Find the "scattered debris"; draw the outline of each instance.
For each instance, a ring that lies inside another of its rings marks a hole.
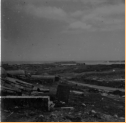
[[[11,116],[14,112],[11,112],[7,117]]]
[[[113,118],[111,115],[103,114],[103,119],[107,121],[111,122]]]
[[[118,115],[116,114],[113,116],[116,118],[118,118]]]
[[[38,115],[40,116],[35,117],[35,121],[33,122],[43,122],[44,116],[42,115]]]
[[[65,102],[61,101],[60,102],[61,104],[65,104]]]
[[[86,106],[86,104],[82,103],[82,106]]]
[[[106,93],[101,93],[102,96],[108,96],[108,94]]]
[[[95,110],[91,110],[90,113],[96,114],[96,111]]]
[[[54,109],[55,105],[53,102],[54,101],[49,101],[49,108],[50,110]]]
[[[121,120],[125,120],[125,118],[124,117],[120,117]]]
[[[74,107],[61,107],[61,109],[67,109],[74,110]]]
[[[87,73],[81,73],[71,73],[71,71],[68,71],[69,74],[64,76],[60,75],[64,80],[59,81],[59,75],[57,77],[53,74],[54,72],[51,73],[51,67],[47,69],[43,67],[42,70],[48,70],[41,74],[41,71],[37,70],[30,72],[30,70],[28,71],[29,75],[23,70],[9,72],[3,71],[1,77],[1,81],[2,109],[2,113],[6,116],[2,116],[3,121],[13,121],[13,120],[21,122],[23,121],[30,122],[96,122],[100,122],[109,121],[107,122],[116,121],[125,121],[124,112],[124,104],[125,92],[120,91],[121,89],[115,91],[109,92],[103,89],[98,88],[94,89],[92,85],[95,84],[102,85],[102,86],[111,84],[109,80],[102,79],[98,77],[99,75],[92,80],[91,79],[92,72],[91,74],[89,70],[89,78],[86,83],[93,84],[89,87],[79,85],[79,81],[76,81],[76,86],[68,83],[68,79],[72,79],[76,75],[84,76],[84,81],[86,76],[88,77]],[[102,71],[98,70],[101,71],[97,74],[101,74]],[[61,74],[63,73],[57,72],[57,74]],[[116,86],[111,85],[112,88]],[[109,94],[113,95],[111,98]],[[26,68],[29,65],[25,65]],[[61,72],[65,72],[62,69]],[[74,74],[71,77],[70,74]],[[120,96],[114,96],[118,94]],[[57,83],[54,82],[58,81]],[[63,66],[66,69],[67,68]],[[53,80],[53,85],[52,83]]]
[[[95,110],[91,110],[89,113],[89,115],[95,118],[101,119],[101,117],[100,113],[96,112]]]
[[[85,92],[82,92],[73,90],[69,92],[80,95],[84,93]]]

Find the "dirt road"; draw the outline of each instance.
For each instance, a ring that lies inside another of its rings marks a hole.
[[[76,84],[79,86],[86,86],[92,88],[99,89],[99,90],[112,91],[119,90],[123,92],[125,92],[125,89],[115,88],[102,86],[94,85],[82,83],[74,81],[68,81],[69,83]]]

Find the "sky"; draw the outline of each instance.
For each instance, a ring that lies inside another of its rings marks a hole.
[[[1,0],[1,23],[2,27],[1,36],[2,51],[1,49],[2,57],[1,55],[2,61],[66,61],[97,60],[125,60],[125,0]]]

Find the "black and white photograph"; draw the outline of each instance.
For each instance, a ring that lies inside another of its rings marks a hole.
[[[1,121],[4,122],[125,122],[125,0],[1,0],[1,69],[1,83],[0,87],[1,103]]]

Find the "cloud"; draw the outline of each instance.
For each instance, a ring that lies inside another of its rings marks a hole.
[[[124,26],[125,22],[125,5],[121,3],[122,4],[114,5],[105,6],[97,8],[93,11],[86,15],[83,14],[82,17],[81,22],[85,22],[84,23],[92,25],[92,28],[97,28],[103,30],[102,28],[105,28],[105,30],[115,30],[115,29],[118,30],[123,29],[125,28],[121,28]],[[121,25],[119,26],[116,25]],[[107,29],[106,27],[107,25]],[[109,29],[110,28],[112,29]]]
[[[77,28],[82,29],[90,29],[91,27],[91,25],[87,25],[87,24],[80,21],[77,21],[72,23],[69,25],[70,30],[71,29],[79,29]]]
[[[123,30],[121,29],[125,30],[125,26],[121,24],[117,24],[113,25],[108,25],[103,27],[105,28],[100,28],[100,31],[114,31]]]
[[[87,4],[91,4],[96,5],[106,2],[106,0],[81,0],[82,3]]]
[[[92,5],[92,7],[95,7],[107,5],[116,5],[121,3],[125,3],[125,0],[80,0],[83,4],[88,5]]]
[[[103,23],[108,24],[118,24],[116,25],[121,24],[125,23],[125,21],[121,19],[108,19]]]
[[[114,5],[108,6],[100,7],[95,10],[88,15],[85,16],[85,14],[82,19],[85,20],[94,19],[92,20],[97,19],[97,17],[99,17],[102,16],[100,17],[106,16],[104,17],[109,16],[116,15],[116,16],[121,14],[125,14],[125,5],[123,4],[119,4],[121,5]]]
[[[78,10],[72,13],[71,14],[72,17],[77,17],[82,16],[84,12],[80,10]]]
[[[62,21],[67,23],[66,28],[68,30],[94,30],[99,30],[99,29],[103,30],[102,28],[108,29],[108,31],[110,27],[117,30],[122,28],[123,30],[122,25],[124,24],[125,18],[124,20],[125,13],[125,9],[124,0],[111,0],[111,3],[110,0],[74,0],[74,1],[79,2],[81,1],[84,5],[85,3],[86,8],[74,11],[69,11],[64,9],[60,7],[60,8],[53,6],[45,6],[41,4],[42,5],[36,5],[34,0],[30,0],[32,1],[30,2],[23,8],[26,13],[39,18],[46,18],[46,19]],[[121,25],[121,26],[117,26],[120,28],[115,28],[117,24]],[[68,1],[66,0],[65,0],[66,2]],[[73,3],[76,4],[75,2]]]
[[[108,0],[80,0],[85,4],[90,4],[95,5],[98,7],[96,8],[92,8],[92,6],[90,10],[78,10],[72,13],[71,12],[71,17],[76,18],[76,21],[75,21],[71,23],[70,24],[68,29],[74,29],[72,30],[79,29],[85,29],[89,31],[106,31],[119,30],[124,29],[125,21],[125,5],[123,0],[111,0],[111,2]]]
[[[32,4],[28,5],[25,7],[25,11],[29,14],[33,15],[37,17],[40,17],[41,19],[41,17],[50,19],[59,20],[66,20],[67,18],[67,13],[63,10],[60,8],[48,6],[49,7],[45,6],[47,7],[43,6],[39,7],[34,5],[30,5]]]

